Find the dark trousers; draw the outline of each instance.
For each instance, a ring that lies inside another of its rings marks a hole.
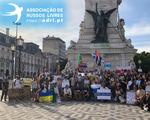
[[[143,105],[144,107],[143,103],[140,103],[141,110],[142,108],[143,110]],[[148,109],[149,112],[150,110],[150,105],[147,105]]]
[[[3,99],[4,94],[5,95],[5,99],[4,97],[5,101],[6,101],[8,90],[2,90],[1,102]]]

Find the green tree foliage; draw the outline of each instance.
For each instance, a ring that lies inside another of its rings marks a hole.
[[[66,58],[64,61],[60,63],[60,71],[62,71],[65,67],[67,63],[68,60]]]
[[[137,69],[139,69],[141,66],[141,69],[144,71],[142,72],[148,73],[150,70],[150,53],[147,52],[147,53],[144,51],[140,53],[136,53],[134,57],[134,61]],[[139,65],[138,61],[141,60],[141,65]]]

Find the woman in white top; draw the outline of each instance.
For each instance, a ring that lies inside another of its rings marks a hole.
[[[87,75],[84,81],[84,85],[88,85],[87,86],[89,89],[90,80],[89,82],[89,77]]]
[[[18,75],[16,75],[16,78],[14,80],[12,86],[13,84],[12,88],[21,88],[21,83],[20,79]]]
[[[149,92],[150,94],[150,76],[148,76],[147,79],[145,91]]]

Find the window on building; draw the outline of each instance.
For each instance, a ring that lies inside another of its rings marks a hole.
[[[31,57],[31,64],[33,64],[33,57]]]
[[[28,54],[27,63],[29,63],[30,58]]]
[[[38,59],[38,63],[40,66],[40,59]]]
[[[7,59],[11,58],[10,57],[10,52],[11,51],[7,50]]]
[[[36,58],[35,56],[34,64],[36,64]]]
[[[4,68],[4,62],[1,62],[1,67]]]
[[[41,65],[43,65],[43,60],[41,58]]]
[[[27,71],[29,71],[29,64],[27,67]]]
[[[1,53],[1,58],[4,58],[4,48],[2,48]]]
[[[8,61],[6,64],[6,68],[9,68],[10,65]]]
[[[24,61],[26,64],[26,54],[24,54]]]
[[[2,69],[0,69],[0,76],[4,76],[4,70]]]

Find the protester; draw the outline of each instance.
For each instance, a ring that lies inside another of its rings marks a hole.
[[[143,109],[145,111],[150,111],[150,96],[149,92],[146,92],[145,96],[144,97],[142,102],[141,103],[141,109]]]
[[[115,81],[114,77],[111,77],[110,84],[110,86],[112,98],[113,100],[115,97]]]
[[[76,71],[78,70],[72,70],[66,71],[62,74],[53,74],[50,78],[48,71],[46,70],[42,72],[39,77],[39,80],[37,76],[34,76],[32,83],[32,92],[35,94],[36,91],[36,100],[34,101],[38,101],[38,94],[40,91],[43,92],[49,92],[49,90],[53,90],[53,101],[57,102],[57,99],[64,98],[65,101],[67,101],[75,98],[75,100],[82,100],[82,98],[86,101],[91,99],[92,98],[98,99],[97,98],[97,92],[93,92],[93,86],[95,86],[96,90],[99,89],[104,91],[108,91],[111,90],[111,92],[112,100],[117,101],[121,103],[125,103],[127,99],[125,94],[129,91],[134,93],[132,94],[136,93],[136,97],[134,103],[136,105],[141,105],[141,108],[145,110],[145,111],[149,110],[149,100],[150,94],[149,96],[150,88],[150,71],[147,75],[143,73],[139,73],[133,70],[130,72],[126,70],[122,70],[120,74],[110,70],[106,71],[100,70],[100,72],[96,70],[93,73],[93,70],[86,70],[80,69],[80,73]],[[21,88],[21,82],[18,75],[16,77],[13,82],[13,88]],[[4,90],[3,95],[6,93]],[[2,86],[5,86],[4,82]],[[109,91],[109,95],[110,97],[110,93]],[[0,98],[3,99],[3,97]],[[145,93],[146,90],[146,95]],[[100,93],[99,96],[101,95]]]
[[[54,104],[55,103],[59,100],[60,100],[60,96],[59,91],[57,85],[57,81],[54,81],[53,86],[54,84],[54,89],[53,100]]]
[[[12,87],[13,88],[21,88],[21,84],[22,84],[20,79],[18,75],[16,75],[16,77],[13,82]]]
[[[134,102],[135,105],[139,105],[142,101],[145,94],[145,91],[141,88],[143,87],[139,85],[138,88],[138,90],[136,92],[136,98]]]
[[[105,84],[103,84],[103,86],[99,89],[104,90],[108,90],[108,86],[107,88]]]
[[[119,98],[120,103],[123,104],[126,102],[126,94],[121,87],[120,91]]]
[[[92,71],[90,75],[89,74],[89,79],[92,80],[93,80],[94,77],[95,79],[95,74],[94,76]]]
[[[64,90],[64,99],[67,101],[72,99],[72,92],[68,85],[67,84]]]
[[[78,83],[77,86],[74,91],[75,99],[77,100],[81,100],[82,98],[82,90],[80,86],[79,85]]]
[[[38,79],[36,75],[35,75],[31,84],[32,84],[32,98],[35,98],[35,95],[38,89],[38,81],[37,83]]]
[[[89,99],[89,89],[85,83],[83,90],[83,97],[85,101],[88,101]]]
[[[82,78],[81,74],[79,74],[77,84],[79,84],[80,87],[84,86],[83,85],[83,76]]]
[[[84,85],[85,85],[89,88],[90,87],[90,83],[89,78],[87,75],[86,78],[84,80]]]
[[[118,102],[119,101],[120,91],[119,87],[117,87],[116,90],[116,94],[115,101]]]
[[[54,77],[52,75],[49,82],[49,84],[50,88],[49,86],[50,90],[53,90],[54,84],[53,86],[54,81]]]
[[[5,102],[6,100],[9,86],[8,78],[5,78],[5,80],[2,84],[1,86],[2,90],[1,101],[3,100],[3,95],[4,97]]]
[[[150,94],[150,74],[148,74],[146,84],[145,91],[148,91]]]

